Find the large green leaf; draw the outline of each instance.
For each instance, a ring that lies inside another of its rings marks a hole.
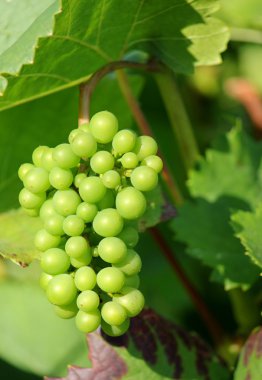
[[[71,364],[84,365],[87,361],[87,350],[83,335],[76,328],[73,320],[62,320],[56,316],[51,305],[47,301],[43,291],[40,289],[39,285],[28,281],[10,280],[1,283],[0,290],[0,301],[2,306],[0,316],[0,354],[1,358],[21,369],[41,375],[45,374],[51,376],[59,375],[62,376],[66,373],[66,365]],[[30,270],[28,268],[23,271]]]
[[[251,212],[239,211],[232,215],[233,226],[236,232],[236,235],[240,240],[242,244],[245,248],[247,253],[251,258],[258,266],[262,267],[262,237],[261,233],[262,227],[262,204],[260,203],[255,211],[256,212]]]
[[[77,379],[81,380],[106,379],[115,379],[142,380],[146,379],[155,380],[165,380],[174,379],[185,380],[189,379],[206,380],[224,380],[229,379],[229,371],[218,357],[216,357],[210,348],[198,336],[188,333],[176,325],[171,323],[149,309],[142,312],[138,317],[132,319],[130,330],[124,337],[107,339],[111,345],[97,332],[88,334],[87,339],[89,346],[89,356],[92,364],[92,368],[84,368],[70,367],[67,376],[62,380],[70,380]],[[52,380],[48,378],[45,380]]]
[[[6,67],[4,76],[8,82],[6,91],[0,102],[0,108],[8,108],[51,93],[79,84],[88,78],[90,74],[108,62],[123,59],[125,53],[133,49],[143,50],[160,59],[174,70],[182,72],[191,72],[195,64],[215,64],[220,62],[220,54],[225,48],[228,37],[227,27],[220,21],[209,16],[218,9],[218,0],[164,0],[160,2],[156,0],[149,1],[137,0],[105,0],[101,1],[89,0],[63,0],[62,5],[62,12],[55,16],[55,25],[51,36],[39,39],[33,63],[22,66],[18,76],[12,75],[13,65],[9,71]]]
[[[38,38],[49,35],[52,31],[53,25],[53,16],[59,7],[59,0],[45,0],[41,1],[35,0],[14,0],[10,1],[2,1],[0,5],[0,27],[1,31],[0,38],[0,73],[7,73],[16,74],[20,69],[22,64],[28,63],[32,63],[34,55],[34,51],[36,47]],[[6,80],[0,77],[0,95],[6,84]]]
[[[35,234],[42,226],[41,218],[34,218],[26,215],[22,209],[14,210],[0,214],[0,255],[13,261],[23,266],[28,264],[36,258],[39,258],[40,253],[34,246],[34,238]]]
[[[171,222],[171,226],[175,233],[175,239],[187,245],[186,252],[190,255],[200,260],[206,265],[213,268],[213,279],[217,280],[224,283],[226,290],[238,286],[246,287],[254,282],[259,273],[258,269],[244,253],[244,250],[237,238],[233,234],[233,230],[230,225],[230,208],[236,208],[243,207],[243,204],[231,198],[222,198],[212,204],[200,199],[194,202],[187,202],[183,207],[178,210],[178,216]]]
[[[262,346],[262,328],[260,327],[255,329],[250,336],[242,349],[238,364],[234,376],[234,380],[260,380],[262,377],[262,352],[261,348]]]

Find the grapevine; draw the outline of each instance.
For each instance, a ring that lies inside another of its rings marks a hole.
[[[137,220],[142,217],[147,208],[146,193],[154,189],[158,183],[158,176],[163,166],[162,160],[157,155],[158,145],[151,136],[137,136],[132,130],[124,129],[118,130],[118,120],[111,112],[102,111],[95,114],[89,122],[70,132],[67,143],[63,143],[53,148],[42,146],[37,147],[32,154],[32,163],[25,163],[20,166],[18,174],[24,186],[19,195],[19,201],[25,212],[32,216],[40,216],[44,226],[36,233],[34,241],[36,248],[41,252],[41,267],[43,271],[40,278],[40,284],[58,316],[66,319],[75,317],[76,327],[86,333],[92,332],[100,326],[105,333],[111,336],[123,335],[128,329],[131,317],[137,316],[144,307],[144,297],[139,288],[139,275],[142,265],[141,257],[134,249],[139,239]]]

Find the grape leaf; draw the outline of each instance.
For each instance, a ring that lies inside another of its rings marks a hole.
[[[35,49],[36,47],[38,38],[49,35],[51,33],[53,25],[53,14],[58,11],[59,5],[59,0],[44,0],[40,2],[37,0],[30,0],[30,4],[28,4],[28,0],[14,0],[12,1],[2,1],[0,5],[0,24],[1,28],[0,43],[0,72],[5,73],[16,74],[21,67],[21,64],[32,63]],[[7,84],[5,78],[0,78],[0,94],[2,93],[6,84]]]
[[[193,65],[214,64],[221,62],[220,53],[225,49],[229,34],[226,26],[220,21],[211,17],[218,7],[218,0],[164,0],[160,2],[156,0],[149,1],[137,0],[117,0],[89,1],[87,6],[86,0],[62,0],[62,11],[55,16],[55,24],[51,35],[38,40],[33,63],[22,65],[18,75],[13,75],[13,64],[10,71],[6,68],[2,76],[8,81],[8,85],[0,102],[0,109],[8,108],[51,93],[76,85],[86,80],[92,72],[109,62],[122,59],[127,52],[135,49],[144,51],[160,59],[175,71],[186,72],[192,72]],[[22,49],[18,43],[17,49]]]
[[[88,368],[70,367],[67,376],[60,380],[71,380],[75,379],[84,380],[112,380],[116,378],[132,380],[143,380],[147,378],[151,380],[163,380],[174,379],[185,380],[189,379],[208,380],[224,380],[229,379],[229,372],[225,365],[212,351],[209,346],[196,335],[188,333],[178,326],[166,320],[150,309],[146,309],[137,317],[131,319],[131,326],[128,332],[123,336],[118,338],[102,337],[98,331],[87,335],[87,340],[89,347],[89,357],[92,364],[92,368]],[[59,380],[58,378],[46,378],[46,380]]]
[[[165,220],[171,218],[174,214],[174,210],[167,204],[164,201],[163,195],[160,187],[158,186],[153,190],[145,194],[146,199],[147,203],[147,207],[146,211],[143,216],[139,219],[138,223],[138,227],[141,232],[146,230],[148,228],[154,226],[160,222],[160,221]]]
[[[258,266],[262,267],[262,237],[261,233],[262,227],[262,203],[260,203],[255,211],[256,212],[239,211],[232,215],[233,226],[236,232],[236,235],[240,240],[242,244],[245,248],[247,253],[251,258]]]
[[[0,214],[0,254],[4,257],[12,260],[22,266],[24,266],[28,264],[36,258],[39,258],[40,252],[35,248],[33,243],[35,234],[42,226],[41,218],[34,218],[25,214],[23,210],[19,209],[17,210],[13,210]]]
[[[262,377],[262,328],[260,327],[255,329],[249,337],[242,350],[235,372],[234,376],[234,380],[260,380]]]
[[[262,199],[262,168],[261,164],[262,148],[262,143],[255,142],[239,127],[233,127],[225,136],[221,136],[215,143],[213,149],[208,149],[204,158],[199,159],[198,169],[191,171],[188,182],[190,192],[193,197],[201,197],[210,202],[215,202],[220,196],[230,196],[244,201],[252,207],[255,207],[258,201]]]
[[[26,278],[19,280],[10,277],[1,281],[0,292],[0,301],[2,306],[0,316],[0,357],[14,366],[41,376],[44,374],[51,376],[58,375],[63,376],[66,372],[66,367],[68,363],[73,362],[77,365],[85,365],[87,361],[87,348],[83,334],[76,329],[74,320],[63,320],[55,315],[52,305],[48,302],[44,293],[37,282],[33,282],[28,274]],[[22,271],[17,267],[20,277],[22,272],[25,277],[27,272],[31,272],[35,277],[40,275],[39,268],[34,265],[27,268]]]
[[[179,241],[187,244],[186,252],[190,255],[200,260],[206,265],[210,266],[213,270],[212,277],[220,282],[224,283],[226,289],[230,289],[239,286],[245,288],[256,280],[259,273],[258,269],[244,253],[243,248],[238,240],[233,234],[233,230],[230,225],[230,208],[246,208],[245,204],[242,203],[233,198],[224,197],[219,199],[214,203],[210,203],[200,198],[194,202],[188,202],[178,210],[178,215],[171,223],[171,227],[175,232],[175,239]]]

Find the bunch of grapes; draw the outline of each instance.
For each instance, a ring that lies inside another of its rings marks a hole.
[[[158,182],[158,174],[162,168],[162,160],[156,155],[158,147],[154,139],[149,136],[137,136],[133,131],[126,129],[118,130],[118,122],[116,117],[108,111],[102,111],[95,114],[88,125],[83,125],[69,133],[68,143],[61,144],[53,148],[41,145],[35,149],[32,156],[33,163],[22,164],[18,172],[19,177],[23,182],[24,186],[19,195],[20,204],[30,216],[40,216],[43,222],[44,228],[38,231],[35,237],[35,246],[41,253],[41,267],[43,271],[40,282],[57,315],[63,318],[75,317],[76,325],[81,331],[88,333],[94,331],[100,326],[105,333],[111,336],[119,336],[126,332],[129,326],[130,317],[138,316],[144,305],[144,298],[139,289],[139,273],[142,265],[140,256],[134,249],[139,239],[137,227],[137,221],[145,212],[147,205],[146,199],[143,193],[154,189]]]

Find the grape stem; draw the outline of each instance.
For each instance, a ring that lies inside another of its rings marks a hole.
[[[102,78],[110,72],[119,70],[125,68],[132,68],[149,71],[156,72],[160,67],[158,63],[154,61],[151,61],[147,63],[141,63],[129,61],[115,61],[109,63],[105,65],[99,70],[92,74],[88,80],[88,81],[80,85],[79,108],[79,126],[83,124],[88,123],[90,119],[90,106],[91,96],[97,85]]]
[[[190,281],[186,275],[183,269],[179,263],[176,259],[172,250],[169,246],[166,240],[160,231],[160,230],[155,227],[149,228],[149,230],[153,238],[157,244],[160,248],[162,253],[170,264],[180,281],[190,297],[206,327],[213,341],[217,346],[226,337],[221,326],[208,308],[201,296]]]

